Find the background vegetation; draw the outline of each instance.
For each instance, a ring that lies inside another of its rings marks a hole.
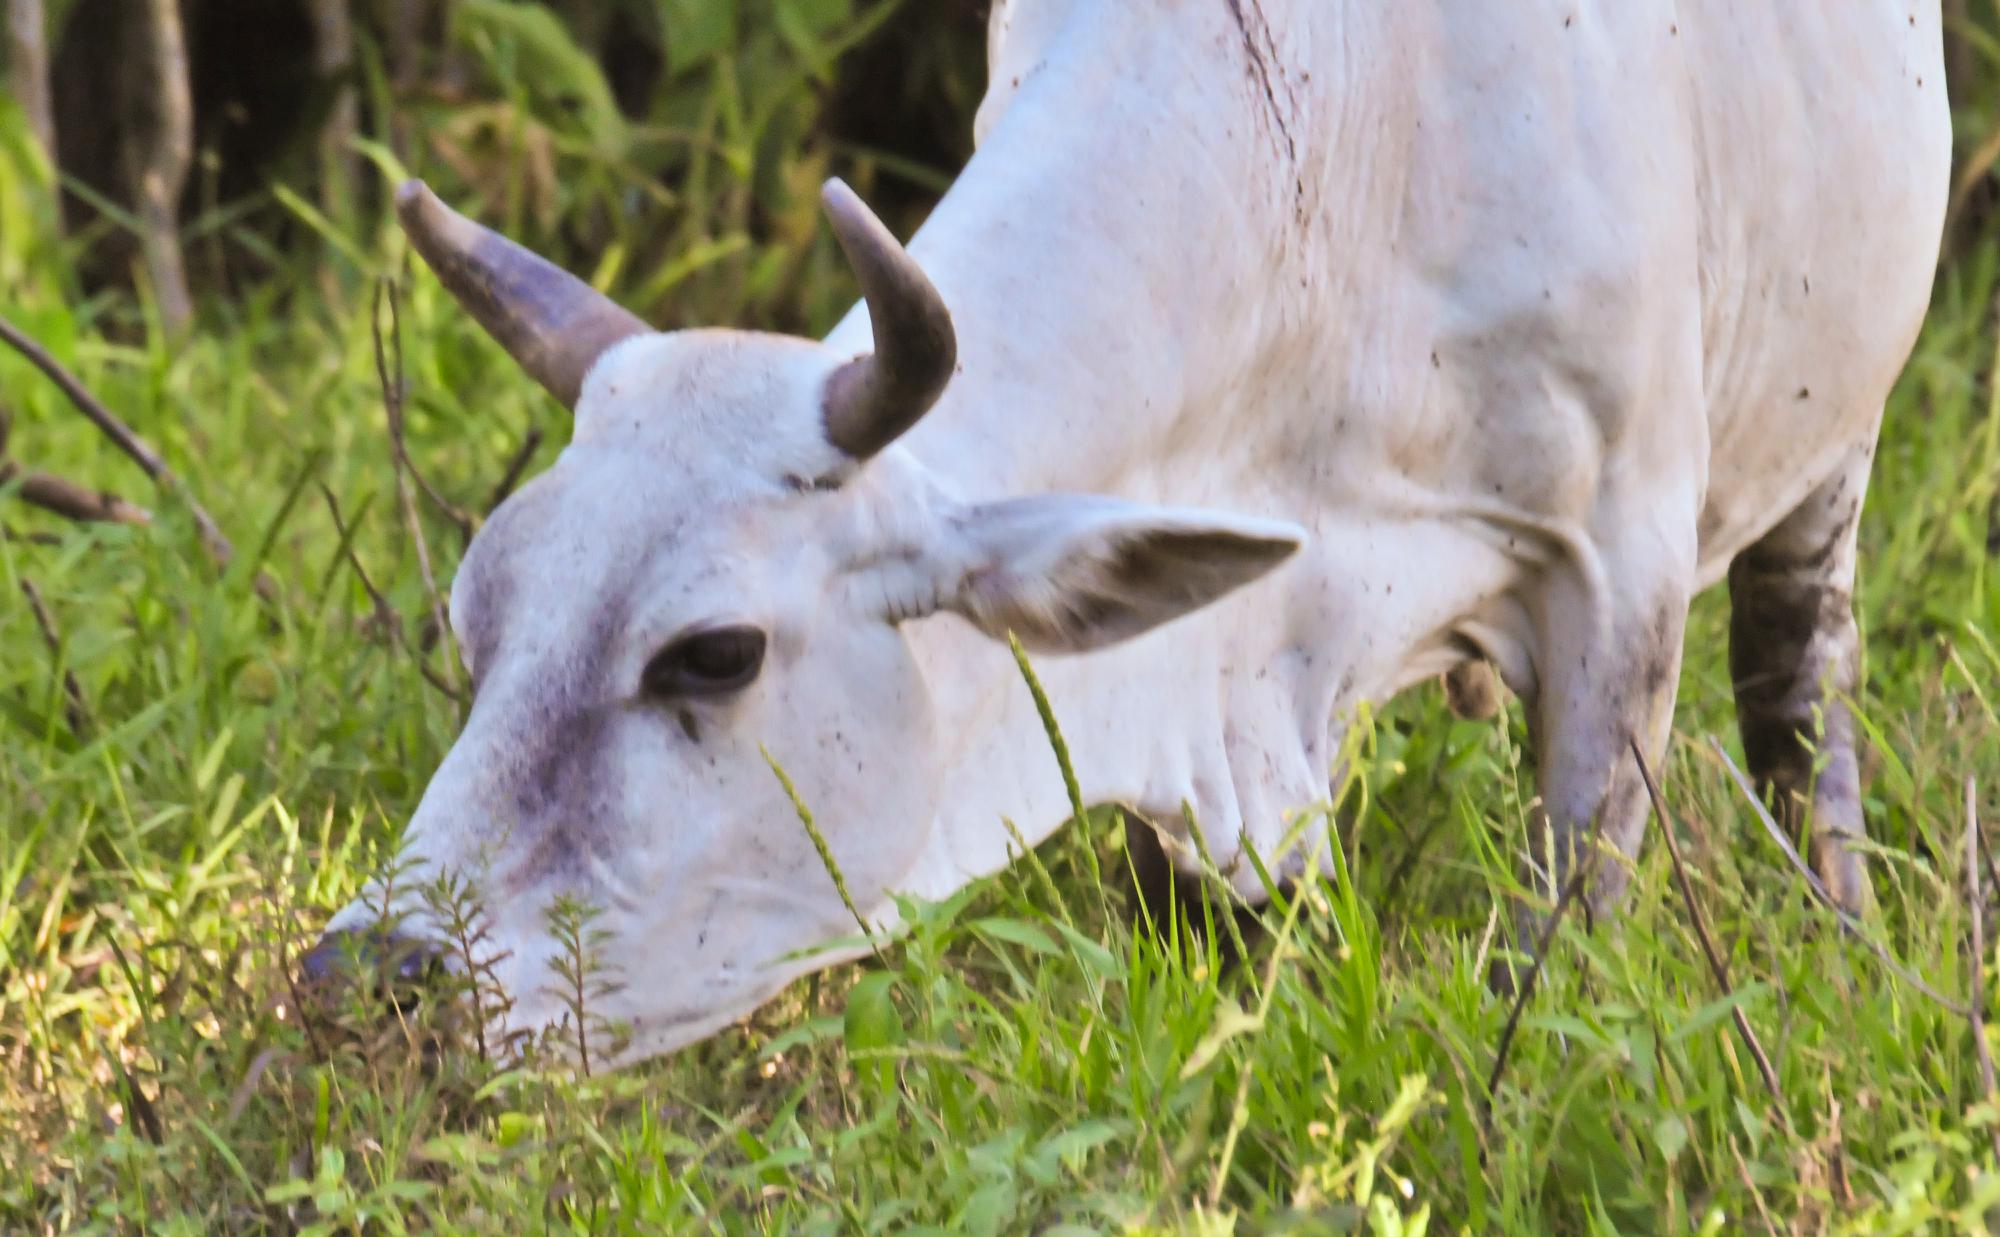
[[[1865,932],[1947,1000],[1920,992],[1814,908],[1704,740],[1734,745],[1720,597],[1698,605],[1666,785],[1697,904],[1729,967],[1726,991],[1709,972],[1664,847],[1649,848],[1622,925],[1566,924],[1488,1100],[1508,1011],[1480,982],[1524,809],[1519,720],[1454,722],[1429,690],[1397,703],[1360,730],[1338,871],[1269,909],[1245,965],[1143,922],[1089,873],[1126,867],[1116,821],[1066,830],[1024,865],[933,908],[878,963],[828,972],[707,1045],[613,1078],[489,1060],[475,1028],[432,1002],[390,1019],[302,1007],[290,982],[299,949],[384,857],[460,720],[441,653],[427,650],[430,596],[401,505],[368,326],[378,280],[401,279],[409,457],[475,523],[517,461],[540,468],[566,435],[565,420],[417,270],[383,211],[385,185],[407,168],[667,326],[701,322],[819,331],[854,295],[814,212],[817,181],[840,170],[907,231],[962,160],[981,78],[982,5],[854,0],[611,0],[548,7],[491,0],[332,3],[10,0],[10,93],[0,100],[0,317],[36,339],[154,445],[186,489],[153,487],[24,360],[0,350],[0,413],[10,421],[0,498],[0,1226],[12,1231],[283,1229],[1175,1230],[1984,1230],[2000,1197],[1996,1106],[1964,1005],[1991,1006],[1993,931],[1978,983],[1966,882],[1966,778],[2000,820],[2000,393],[1993,384],[2000,243],[1987,174],[2000,148],[2000,16],[1986,0],[1949,6],[1963,179],[1931,322],[1892,404],[1864,529],[1868,802],[1881,906]],[[150,522],[68,523],[34,504],[65,476],[153,509]],[[447,580],[465,534],[439,505],[417,501],[423,539]],[[204,502],[235,547],[226,565],[206,550],[186,496]],[[44,37],[48,107],[39,106],[23,14]],[[1762,1078],[1734,1024],[1740,1016],[1770,1055],[1775,1087]],[[588,969],[588,925],[572,921],[573,963]],[[146,190],[185,153],[179,191]]]

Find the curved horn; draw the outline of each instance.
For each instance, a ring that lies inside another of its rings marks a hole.
[[[854,458],[867,460],[912,427],[940,396],[955,369],[956,343],[949,310],[923,271],[867,206],[839,179],[828,180],[821,195],[828,218],[863,290],[875,342],[875,352],[849,361],[829,379],[824,400],[824,426],[830,442]]]
[[[444,286],[525,371],[567,407],[574,408],[588,369],[611,345],[650,329],[639,319],[579,279],[500,234],[470,220],[445,205],[421,180],[406,180],[396,191],[396,211],[415,248],[422,254]]]

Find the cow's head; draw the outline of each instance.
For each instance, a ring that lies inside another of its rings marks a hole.
[[[548,910],[563,895],[599,909],[607,977],[623,985],[597,1012],[633,1025],[632,1055],[666,1050],[713,1032],[826,958],[797,955],[857,931],[771,761],[794,779],[864,915],[881,912],[923,853],[945,794],[940,728],[907,625],[943,611],[1042,651],[1085,651],[1164,623],[1263,573],[1295,549],[1299,532],[1285,525],[1087,497],[1041,495],[979,505],[957,502],[905,451],[888,449],[938,398],[955,369],[955,334],[943,300],[911,258],[843,184],[829,183],[824,204],[866,296],[876,351],[856,358],[803,339],[735,331],[656,333],[580,281],[448,209],[417,182],[398,194],[405,228],[444,284],[537,381],[576,411],[573,440],[554,466],[501,506],[472,542],[452,588],[450,619],[476,691],[467,725],[434,776],[404,837],[405,883],[449,871],[469,881],[483,906],[517,1027],[543,1026],[557,1014]],[[323,966],[342,938],[371,931],[372,895],[341,912],[308,968]],[[418,910],[399,929],[420,939],[439,930]]]

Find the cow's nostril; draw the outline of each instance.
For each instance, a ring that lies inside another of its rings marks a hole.
[[[438,948],[426,942],[377,928],[328,931],[302,959],[301,968],[306,981],[320,985],[345,978],[380,979],[406,983],[420,983],[431,976],[442,958]]]

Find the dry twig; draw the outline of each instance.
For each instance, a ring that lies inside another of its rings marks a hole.
[[[176,495],[188,507],[207,550],[218,565],[226,565],[233,556],[233,547],[210,515],[162,458],[135,432],[96,398],[82,383],[43,348],[6,320],[0,317],[0,338],[17,350],[61,389],[74,406],[155,482]]]
[[[349,529],[344,520],[337,500],[330,489],[321,482],[319,487],[335,526],[337,537],[345,548],[347,561],[373,604],[375,624],[387,633],[391,642],[411,658],[426,681],[455,703],[462,703],[462,695],[457,685],[438,676],[425,657],[409,643],[400,616],[377,587],[360,561]]]
[[[1966,840],[1965,854],[1969,901],[1971,945],[1972,949],[1969,1021],[1981,1077],[1984,1100],[1993,1103],[1997,1090],[1993,1057],[1986,1037],[1984,1007],[1986,999],[1984,974],[1985,944],[1983,925],[1983,897],[1980,885],[1980,832],[1977,813],[1976,781],[1969,776],[1965,783]],[[1990,1126],[1988,1130],[1996,1158],[2000,1162],[2000,1126]]]
[[[489,515],[514,491],[543,438],[540,428],[531,427],[510,461],[487,501],[485,511]]]
[[[377,284],[372,323],[378,378],[382,386],[389,434],[397,468],[411,478],[429,503],[456,527],[463,539],[470,539],[474,524],[472,518],[440,493],[416,467],[407,450],[405,412],[406,383],[400,327],[399,296],[394,282],[384,279]],[[385,360],[380,319],[382,307],[386,299],[390,326],[390,356]],[[391,381],[391,362],[393,366],[393,385]]]
[[[1554,937],[1564,916],[1581,891],[1589,864],[1580,860],[1573,860],[1572,870],[1564,884],[1551,914],[1538,938],[1528,971],[1518,990],[1495,1050],[1495,1058],[1487,1079],[1486,1094],[1482,1103],[1482,1126],[1490,1127],[1493,1102],[1526,1006],[1534,991]]]
[[[1993,888],[2000,889],[2000,871],[1996,866],[1993,854],[1982,832],[1976,834],[1975,841],[1984,865],[1987,880]]]
[[[1676,886],[1689,913],[1695,933],[1710,970],[1724,996],[1733,999],[1735,993],[1729,978],[1726,962],[1716,947],[1694,893],[1675,835],[1672,819],[1664,799],[1636,738],[1629,738],[1630,746],[1655,812],[1670,858]],[[1793,1131],[1788,1106],[1777,1074],[1760,1040],[1740,1004],[1731,1004],[1731,1014],[1738,1033],[1752,1057],[1771,1099],[1774,1111],[1789,1133]]]
[[[1805,882],[1817,901],[1831,912],[1844,930],[1868,949],[1894,975],[1947,1010],[1961,1017],[1969,1017],[1969,1010],[1964,1004],[1939,991],[1900,963],[1890,951],[1867,933],[1857,917],[1838,904],[1763,804],[1751,784],[1718,741],[1711,735],[1710,745],[1752,808],[1754,814],[1771,838]]]
[[[36,472],[23,473],[17,465],[0,458],[0,487],[20,478],[19,497],[25,502],[76,522],[104,522],[143,526],[151,522],[151,513],[109,492],[95,491],[79,484],[51,474]]]
[[[68,728],[79,741],[85,740],[92,728],[92,717],[80,685],[73,672],[62,664],[62,638],[36,586],[29,579],[21,578],[20,588],[53,658],[61,668],[62,684],[65,697],[65,718]]]
[[[1757,1184],[1747,1162],[1743,1157],[1734,1134],[1728,1135],[1728,1144],[1742,1180],[1749,1191],[1764,1226],[1764,1231],[1769,1234],[1781,1234],[1787,1231],[1777,1225],[1764,1199],[1763,1192]]]
[[[398,299],[393,283],[387,280],[378,282],[371,320],[375,359],[391,439],[399,503],[430,603],[431,619],[437,631],[449,640],[445,603],[435,575],[412,488],[412,477],[422,484],[421,478],[409,461],[404,447],[403,418],[405,384]],[[454,651],[447,650],[445,675],[453,700],[461,700]],[[394,359],[392,377],[390,361],[384,346],[381,311],[385,300],[387,304]],[[433,494],[433,498],[469,537],[470,521]],[[425,493],[433,493],[425,484]]]

